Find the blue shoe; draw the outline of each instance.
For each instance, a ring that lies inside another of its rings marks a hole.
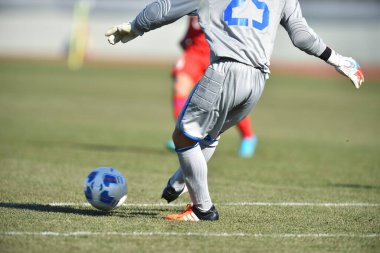
[[[253,156],[255,152],[257,144],[258,141],[256,136],[252,136],[254,137],[244,138],[243,138],[240,145],[239,156],[245,158],[249,158]]]
[[[168,140],[166,143],[166,145],[165,145],[168,150],[172,152],[175,152],[175,146],[173,141],[172,140]]]

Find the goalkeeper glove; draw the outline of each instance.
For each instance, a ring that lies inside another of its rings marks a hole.
[[[327,61],[331,65],[335,66],[336,70],[343,75],[347,76],[352,82],[358,90],[364,81],[364,74],[361,69],[360,66],[353,58],[349,57],[345,57],[338,54],[334,51],[332,49],[332,51],[331,55]]]
[[[139,35],[135,33],[132,28],[131,23],[127,22],[129,23],[124,23],[113,27],[107,30],[105,34],[110,44],[114,45],[120,41],[123,43],[125,43],[131,40],[132,40],[138,36]]]

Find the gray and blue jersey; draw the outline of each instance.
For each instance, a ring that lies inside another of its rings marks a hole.
[[[177,121],[177,129],[188,138],[201,143],[202,149],[197,144],[177,150],[180,166],[173,178],[183,185],[187,184],[193,205],[204,210],[211,210],[212,204],[207,185],[207,163],[215,149],[219,135],[237,123],[249,114],[258,102],[264,89],[272,52],[277,31],[280,24],[286,29],[294,45],[309,54],[324,58],[328,56],[327,47],[308,25],[302,15],[298,0],[157,0],[145,8],[132,23],[133,31],[141,35],[146,32],[172,22],[185,15],[198,15],[200,24],[205,34],[211,50],[211,62],[202,78],[197,84],[190,95]]]
[[[210,61],[215,62],[222,58],[228,58],[257,68],[264,72],[269,73],[270,58],[273,51],[274,43],[279,24],[281,24],[287,31],[291,40],[295,46],[309,54],[319,57],[327,47],[324,43],[308,25],[302,15],[301,9],[298,0],[158,0],[148,5],[136,18],[132,23],[133,29],[141,35],[145,32],[152,30],[175,21],[185,15],[198,15],[200,24],[205,34],[211,50]]]

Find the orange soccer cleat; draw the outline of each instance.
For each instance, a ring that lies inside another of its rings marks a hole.
[[[215,221],[219,219],[219,215],[214,205],[207,211],[206,212],[202,212],[195,207],[191,204],[187,204],[185,211],[182,212],[178,214],[172,214],[165,217],[165,219],[169,220],[188,221],[198,221],[202,220],[207,221]]]

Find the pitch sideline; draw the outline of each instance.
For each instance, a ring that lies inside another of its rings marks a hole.
[[[380,203],[353,202],[332,203],[324,202],[319,203],[317,202],[228,202],[224,203],[215,203],[216,206],[267,206],[290,207],[380,207]],[[171,206],[177,207],[178,206],[184,206],[187,204],[185,203],[168,204],[164,203],[126,203],[121,206],[142,207],[149,207],[166,206],[170,207]],[[90,206],[90,203],[84,203],[62,202],[54,202],[50,203],[46,203],[46,205],[55,206]]]
[[[98,232],[84,231],[62,232],[45,231],[41,232],[12,231],[11,231],[6,232],[1,232],[0,235],[3,236],[34,236],[57,237],[86,237],[90,236],[97,237],[109,236],[132,237],[151,237],[155,236],[162,237],[170,237],[174,236],[187,237],[242,237],[265,238],[376,238],[380,237],[380,234],[376,233],[365,234],[351,233],[307,233],[303,234],[285,233],[270,234],[254,233],[207,233],[189,232],[185,233],[175,232]]]

